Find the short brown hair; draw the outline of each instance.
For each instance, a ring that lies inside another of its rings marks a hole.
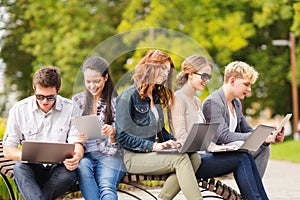
[[[61,80],[60,73],[58,68],[53,66],[48,66],[50,67],[46,67],[42,68],[35,72],[32,82],[33,87],[35,90],[36,86],[37,85],[41,85],[41,86],[46,88],[49,87],[56,87],[56,88],[58,92],[61,87]]]

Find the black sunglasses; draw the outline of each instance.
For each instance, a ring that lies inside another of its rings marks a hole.
[[[200,75],[202,80],[206,82],[209,82],[212,76],[206,73],[202,73],[194,72],[194,74]]]
[[[45,98],[49,101],[55,101],[56,99],[56,95],[52,95],[46,96],[39,94],[37,94],[35,95],[37,100],[43,101]]]

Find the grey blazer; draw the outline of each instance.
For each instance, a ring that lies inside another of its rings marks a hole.
[[[225,144],[236,141],[244,141],[252,134],[253,129],[247,122],[242,112],[242,104],[238,98],[233,99],[232,103],[234,107],[236,113],[237,119],[237,126],[235,132],[230,132],[229,129],[230,116],[229,114],[228,107],[223,89],[222,87],[215,91],[207,97],[203,104],[203,112],[207,122],[210,123],[220,123],[218,134],[218,139],[217,144]]]

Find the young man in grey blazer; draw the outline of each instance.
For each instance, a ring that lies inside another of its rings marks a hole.
[[[255,82],[258,77],[258,73],[255,69],[244,62],[239,61],[235,61],[230,63],[225,67],[224,80],[223,86],[207,97],[203,105],[203,112],[207,121],[211,123],[215,122],[220,123],[220,126],[217,144],[226,144],[230,143],[237,144],[241,141],[245,141],[252,133],[253,129],[246,120],[242,112],[242,105],[240,99],[244,99],[246,95],[251,92],[251,85]],[[284,141],[284,129],[282,129],[276,138],[275,142],[271,142],[271,134],[260,147],[257,151],[251,153],[254,158],[261,177],[264,175],[270,155],[270,143],[276,143]]]

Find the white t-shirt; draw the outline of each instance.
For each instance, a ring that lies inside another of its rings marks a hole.
[[[237,118],[236,114],[235,109],[233,109],[234,113],[234,116],[230,111],[230,109],[228,105],[228,110],[230,114],[229,130],[231,132],[235,132],[237,125]]]

